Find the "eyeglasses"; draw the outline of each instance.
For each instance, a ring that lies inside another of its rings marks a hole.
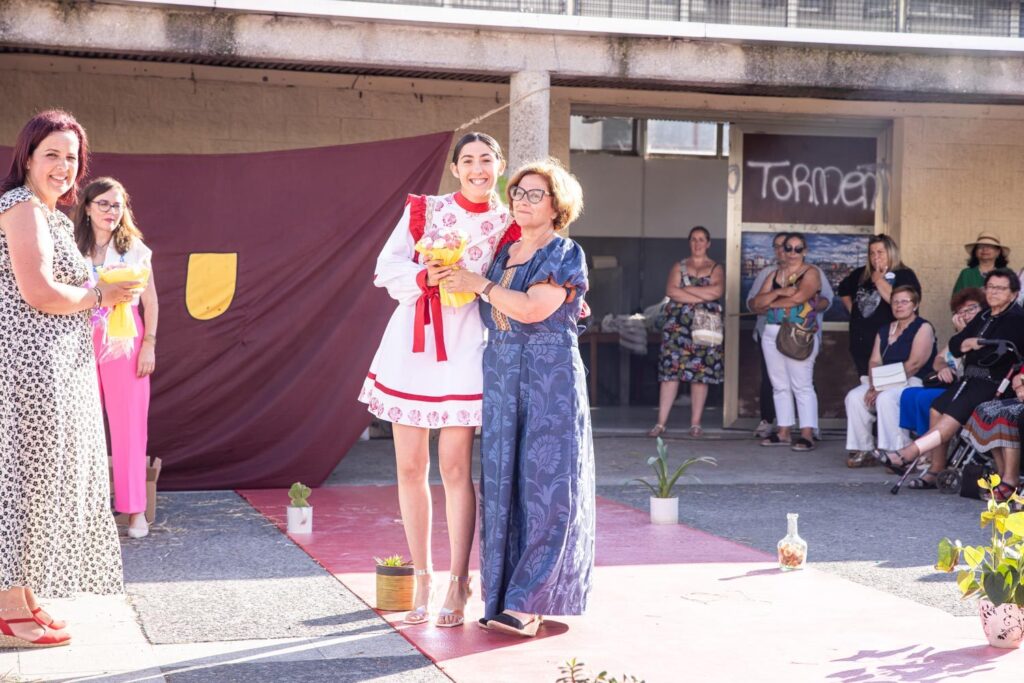
[[[97,207],[102,213],[108,213],[112,211],[116,213],[122,212],[124,205],[120,203],[112,203],[105,200],[99,200],[90,202]]]
[[[909,299],[902,299],[898,300],[894,299],[891,302],[893,306],[897,306],[912,305],[914,304],[913,300]]]
[[[805,250],[805,246],[798,246],[784,245],[783,248],[786,253],[793,253],[802,254]]]
[[[1011,288],[1009,286],[1005,286],[993,285],[989,284],[985,286],[985,291],[1001,292],[1005,292],[1010,291]]]
[[[551,193],[539,188],[529,190],[525,190],[516,185],[509,187],[509,196],[513,201],[517,201],[521,200],[525,197],[530,204],[538,204],[543,200],[544,196],[551,196]]]
[[[972,304],[964,307],[960,309],[957,313],[961,315],[967,314],[976,313],[981,310],[981,306],[976,304]]]

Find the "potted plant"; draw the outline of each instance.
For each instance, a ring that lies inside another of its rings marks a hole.
[[[679,507],[678,496],[673,496],[673,489],[677,482],[686,472],[690,467],[698,463],[703,463],[716,466],[717,462],[715,458],[706,456],[687,459],[676,468],[674,472],[670,473],[667,458],[667,447],[662,438],[657,437],[657,456],[651,456],[647,462],[653,469],[657,478],[656,485],[639,478],[632,480],[646,486],[651,490],[650,507],[651,523],[656,524],[677,524]]]
[[[953,541],[944,537],[939,543],[936,570],[951,572],[963,563],[968,567],[957,572],[957,584],[964,598],[976,595],[980,597],[979,612],[983,629],[991,646],[1010,649],[1019,647],[1024,637],[1024,512],[1011,513],[1010,503],[1024,503],[1024,499],[1015,493],[1006,502],[997,502],[992,495],[980,517],[981,529],[991,525],[991,538],[988,546],[963,546],[959,540]],[[991,491],[1001,482],[998,474],[977,480],[979,487]]]
[[[313,508],[307,503],[311,492],[311,488],[297,481],[290,487],[288,495],[291,503],[287,509],[287,532],[294,534],[305,534],[312,533],[313,527]]]
[[[384,558],[374,557],[376,565],[376,609],[386,611],[410,611],[413,607],[413,601],[415,584],[414,579],[414,570],[411,561],[407,562],[401,555],[392,555]]]

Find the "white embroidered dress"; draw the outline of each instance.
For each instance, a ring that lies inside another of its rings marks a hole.
[[[477,300],[457,308],[442,306],[443,340],[447,360],[438,360],[433,319],[422,331],[423,352],[413,352],[418,303],[424,292],[416,278],[426,267],[413,260],[415,240],[409,222],[416,222],[414,202],[410,202],[377,260],[374,285],[385,289],[399,303],[388,324],[359,396],[373,415],[390,422],[418,427],[477,426],[481,424],[482,396],[482,357],[485,341]],[[461,266],[482,275],[486,274],[497,246],[510,222],[508,210],[499,204],[479,204],[471,202],[458,193],[426,197],[425,230],[443,227],[460,229],[469,237]]]

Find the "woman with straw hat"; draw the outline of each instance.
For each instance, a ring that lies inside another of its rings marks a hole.
[[[960,272],[953,289],[953,295],[965,288],[982,288],[984,284],[984,276],[993,269],[1007,267],[1010,248],[1002,245],[998,237],[989,231],[981,231],[975,241],[963,245],[969,256],[967,267]]]

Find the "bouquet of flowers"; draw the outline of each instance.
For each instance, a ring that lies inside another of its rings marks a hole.
[[[101,360],[112,358],[130,357],[134,349],[134,341],[138,333],[130,301],[114,305],[105,321],[104,346]],[[100,281],[109,283],[139,281],[145,285],[148,281],[151,270],[148,266],[128,266],[120,264],[97,269]]]
[[[415,246],[415,250],[422,255],[424,261],[431,260],[436,260],[447,266],[453,266],[457,268],[468,241],[468,237],[463,231],[452,228],[433,228],[427,230]],[[476,298],[474,293],[466,292],[453,293],[441,288],[440,295],[442,306],[459,307],[471,302]]]

